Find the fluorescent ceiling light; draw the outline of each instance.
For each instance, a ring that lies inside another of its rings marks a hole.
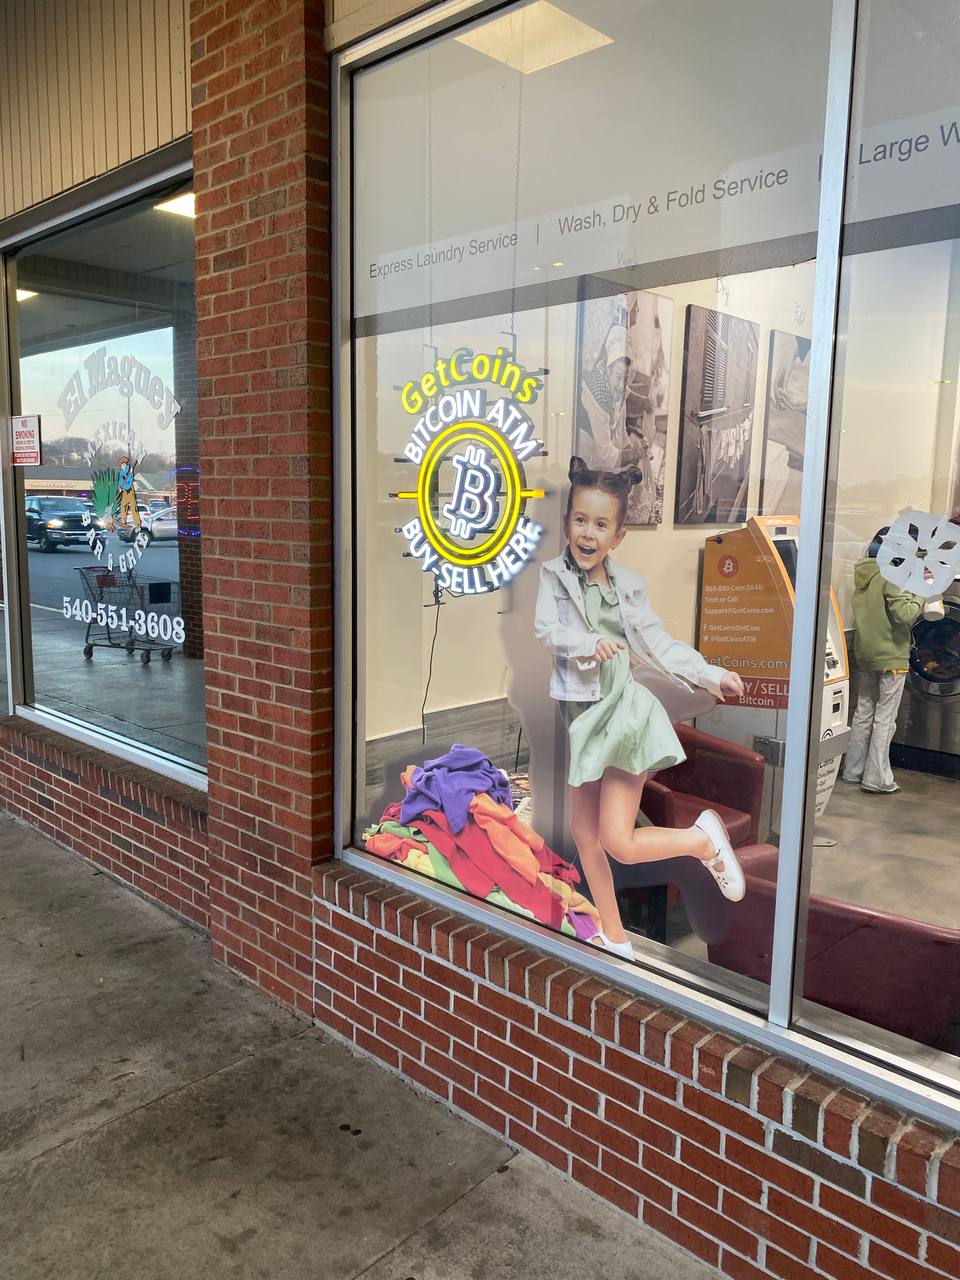
[[[195,197],[192,191],[154,205],[156,210],[172,213],[191,218],[195,218]]]
[[[532,4],[484,24],[455,38],[460,42],[525,74],[529,74],[611,43],[612,39],[544,0],[536,0]]]
[[[18,288],[16,291],[16,297],[18,302],[22,302],[37,296],[37,292],[25,289]]]

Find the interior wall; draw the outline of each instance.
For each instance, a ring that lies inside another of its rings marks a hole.
[[[189,134],[191,126],[188,0],[5,0],[0,7],[0,220]]]
[[[833,585],[849,627],[853,567],[876,528],[910,506],[930,510],[936,470],[952,242],[857,256],[845,262],[836,406],[841,434]],[[361,419],[377,423],[379,460],[367,484],[369,510],[380,514],[367,523],[367,610],[375,625],[367,628],[367,737],[373,738],[416,727],[426,686],[436,615],[432,606],[432,577],[403,555],[404,543],[395,530],[404,517],[386,495],[400,483],[395,462],[412,422],[400,409],[397,388],[421,359],[420,332],[364,340],[360,365],[367,388]],[[814,263],[657,289],[674,300],[663,522],[629,530],[615,558],[646,577],[652,602],[670,633],[691,643],[695,640],[700,559],[704,540],[721,526],[677,527],[673,519],[679,437],[685,307],[691,304],[720,309],[759,324],[759,355],[747,514],[758,514],[771,329],[810,337]],[[529,566],[515,606],[505,593],[443,600],[425,709],[435,711],[508,696],[510,661],[504,643],[504,610],[513,606],[526,611],[530,646],[537,567]],[[540,560],[561,551],[566,464],[572,451],[576,342],[576,306],[568,305],[517,316],[518,350],[522,364],[550,368],[543,395],[531,411],[548,455],[530,469],[531,483],[545,483],[549,497],[529,510],[546,528]],[[431,343],[442,354],[464,344],[483,350],[502,338],[509,316],[438,327]]]

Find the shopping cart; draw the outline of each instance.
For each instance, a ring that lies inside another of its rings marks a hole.
[[[183,623],[180,617],[180,588],[178,582],[140,577],[131,569],[119,571],[96,565],[78,567],[84,599],[78,602],[81,620],[87,624],[83,652],[85,658],[91,658],[95,647],[123,648],[129,655],[139,651],[142,664],[149,665],[153,652],[159,652],[162,661],[171,660],[175,645],[183,641]]]

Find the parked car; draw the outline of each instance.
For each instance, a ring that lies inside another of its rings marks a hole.
[[[79,498],[41,495],[29,495],[25,502],[26,524],[26,537],[28,544],[35,542],[42,552],[52,552],[63,546],[87,544],[87,534],[91,524],[84,525],[83,516],[90,516],[89,505]],[[92,516],[92,524],[102,528],[102,521]]]
[[[178,536],[178,520],[176,507],[167,506],[161,510],[151,511],[145,519],[144,524],[152,540],[176,540]]]
[[[158,510],[148,510],[140,509],[142,527],[148,543],[157,540],[175,540],[178,536],[177,511],[175,507],[166,506]],[[118,535],[124,542],[133,542],[137,531],[131,524],[118,529]]]

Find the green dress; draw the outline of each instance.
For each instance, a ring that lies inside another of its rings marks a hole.
[[[586,616],[591,629],[607,639],[625,645],[614,658],[600,665],[600,700],[595,702],[560,701],[560,708],[569,733],[570,745],[569,784],[575,787],[601,778],[606,767],[615,767],[634,775],[667,768],[684,761],[685,754],[666,711],[654,694],[633,679],[630,668],[630,656],[615,588],[588,582],[582,571],[578,571],[583,588]]]

